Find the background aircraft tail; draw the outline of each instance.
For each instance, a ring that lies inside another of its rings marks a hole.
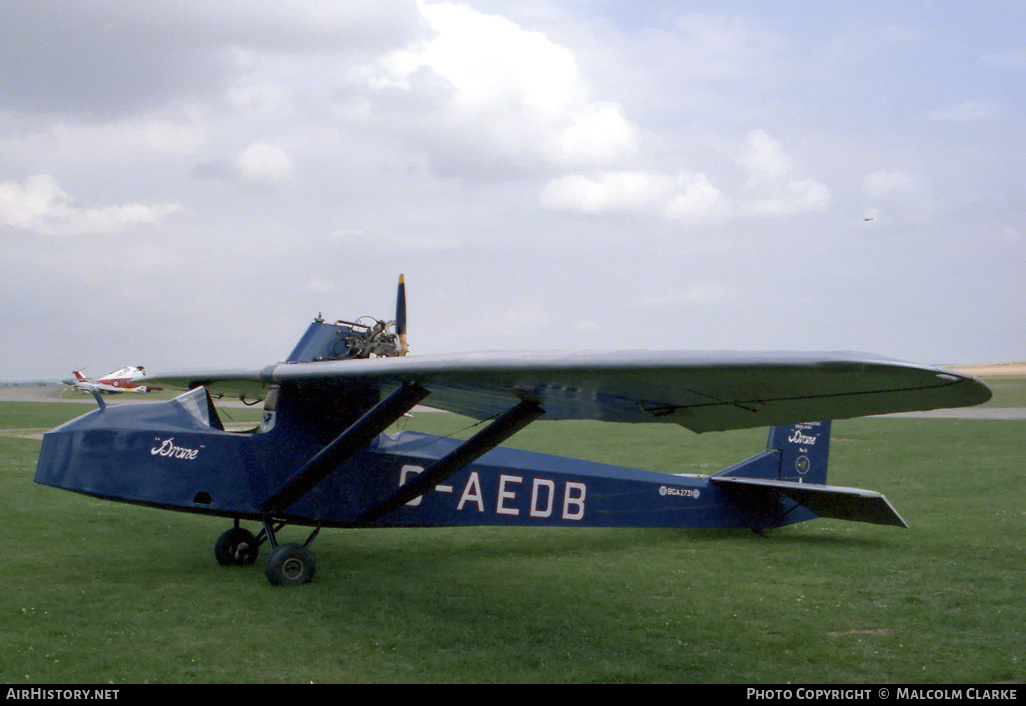
[[[831,422],[825,421],[771,427],[766,451],[710,477],[713,483],[736,496],[742,503],[775,501],[778,505],[778,526],[811,519],[815,516],[904,527],[908,526],[883,495],[874,491],[826,485]]]

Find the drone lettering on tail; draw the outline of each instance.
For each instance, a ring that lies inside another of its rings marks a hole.
[[[696,527],[765,530],[822,517],[907,526],[880,493],[826,485],[831,421],[805,422],[911,410],[979,404],[991,395],[974,377],[861,354],[618,352],[465,353],[447,356],[407,356],[405,283],[401,278],[395,320],[313,321],[285,362],[257,369],[213,370],[153,376],[152,382],[189,391],[170,401],[115,407],[103,406],[44,435],[35,481],[111,500],[229,518],[233,524],[215,544],[216,560],[225,565],[254,564],[262,544],[271,547],[265,570],[271,584],[290,585],[311,581],[315,565],[309,546],[322,528],[505,525],[551,527]],[[674,475],[508,448],[501,444],[529,424],[552,419],[589,419],[627,423],[670,423],[698,432],[769,426],[768,449],[714,475]],[[466,442],[411,431],[390,435],[386,430],[420,404],[465,415],[488,423]],[[251,433],[226,432],[212,400],[223,395],[265,404],[264,421]],[[279,544],[277,534],[286,524],[314,528],[304,544]],[[242,527],[243,521],[258,523],[257,534]]]

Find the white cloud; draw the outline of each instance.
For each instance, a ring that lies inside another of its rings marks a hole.
[[[572,175],[549,181],[543,189],[540,198],[542,206],[551,210],[569,210],[592,214],[615,212],[641,212],[653,207],[666,200],[673,188],[673,181],[667,177],[643,172],[620,171],[600,173],[592,176]]]
[[[366,78],[371,88],[427,91],[444,102],[443,114],[430,124],[458,139],[467,151],[482,150],[518,162],[531,161],[544,164],[571,165],[601,165],[635,153],[639,128],[625,117],[620,104],[593,99],[572,51],[554,43],[538,31],[529,31],[503,17],[481,13],[466,6],[444,3],[418,5],[435,33],[433,37],[389,54],[379,65],[385,71]],[[426,79],[425,71],[444,80],[444,88]]]
[[[66,194],[55,179],[46,173],[28,178],[23,184],[16,181],[0,182],[0,222],[5,225],[46,235],[81,235],[117,232],[130,225],[153,223],[162,217],[177,210],[179,206],[172,204],[147,205],[134,204],[91,207],[78,204]]]
[[[749,132],[742,152],[737,161],[747,170],[749,192],[741,209],[742,213],[758,217],[785,217],[806,212],[824,210],[831,202],[831,193],[827,186],[816,180],[792,178],[799,169],[785,153],[780,143],[761,128]]]
[[[746,168],[749,174],[749,183],[754,186],[776,183],[790,175],[796,169],[790,159],[785,155],[779,142],[763,130],[757,129],[748,133],[744,150],[738,158],[738,162]]]
[[[280,148],[265,142],[251,144],[238,155],[236,162],[241,177],[249,184],[264,187],[271,187],[279,185],[288,179],[292,170],[292,164],[288,155]]]
[[[575,164],[608,163],[630,155],[635,151],[638,139],[636,126],[624,118],[620,106],[612,103],[588,103],[577,108],[570,117],[570,124],[558,132],[558,153],[563,161]]]
[[[594,214],[621,212],[644,213],[664,217],[685,225],[693,225],[740,217],[781,218],[827,208],[832,200],[829,188],[817,180],[790,178],[799,170],[784,152],[779,142],[762,130],[750,132],[736,162],[744,167],[746,183],[732,196],[713,183],[707,173],[684,171],[675,176],[641,171],[611,171],[587,175],[577,174],[550,180],[542,190],[540,201],[543,208]]]
[[[713,185],[705,174],[684,173],[679,176],[676,183],[677,189],[676,194],[665,204],[664,213],[667,217],[680,222],[692,224],[707,221],[727,218],[731,208],[729,199]]]
[[[590,176],[572,175],[548,181],[542,192],[540,200],[543,207],[552,210],[563,210],[592,214],[614,213],[618,212],[656,215],[686,224],[693,224],[726,218],[730,211],[729,199],[713,185],[705,174],[687,172],[674,176],[636,171],[601,172]]]
[[[824,185],[816,181],[808,180],[792,180],[779,189],[780,194],[756,199],[747,204],[746,208],[748,213],[755,216],[768,217],[785,217],[806,212],[823,210],[828,206],[831,200],[830,190]]]

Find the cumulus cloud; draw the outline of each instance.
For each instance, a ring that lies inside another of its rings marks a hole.
[[[620,213],[641,213],[665,217],[682,223],[693,224],[726,218],[730,212],[729,199],[713,185],[706,174],[685,172],[675,176],[637,171],[621,171],[582,175],[572,175],[551,180],[543,188],[540,199],[541,205],[550,210],[565,210],[589,214]]]
[[[550,180],[541,191],[540,202],[546,209],[573,211],[590,214],[617,212],[647,213],[661,216],[686,225],[690,225],[741,217],[780,218],[824,209],[830,205],[831,195],[828,187],[816,180],[792,178],[800,171],[783,150],[779,142],[762,130],[755,130],[748,135],[744,146],[735,161],[742,169],[743,184],[736,187],[732,196],[726,186],[717,186],[705,172],[683,171],[675,175],[637,171],[612,171],[570,175]]]
[[[785,217],[801,213],[822,210],[829,205],[831,198],[830,190],[824,185],[814,180],[791,180],[779,188],[780,193],[762,198],[757,198],[747,203],[746,208],[750,215],[766,217]]]
[[[665,176],[635,171],[602,172],[588,176],[577,174],[550,180],[543,189],[540,198],[542,206],[551,210],[570,210],[593,214],[616,212],[640,212],[656,206],[667,199],[673,187],[673,181]]]
[[[786,178],[794,171],[795,167],[791,161],[784,153],[780,143],[763,130],[757,129],[748,133],[745,146],[737,161],[747,170],[749,177],[749,184],[755,186],[778,183]]]
[[[707,175],[699,173],[683,173],[677,177],[675,193],[665,205],[664,214],[670,219],[687,224],[691,224],[724,219],[730,214],[730,199],[711,183]]]
[[[620,104],[594,98],[579,68],[574,53],[538,32],[528,31],[504,17],[482,13],[466,6],[443,2],[435,4],[418,4],[434,33],[432,37],[391,53],[380,62],[379,70],[367,78],[369,85],[379,90],[428,91],[441,103],[442,114],[432,123],[433,129],[458,130],[448,140],[459,138],[468,151],[482,150],[516,162],[569,165],[600,165],[633,154],[637,147],[638,127],[626,118]]]
[[[760,129],[749,132],[744,148],[737,160],[748,173],[747,184],[751,192],[742,209],[746,214],[762,217],[785,217],[805,212],[822,210],[830,204],[831,195],[827,186],[815,180],[792,178],[798,170],[796,166],[784,152],[780,142],[770,136],[766,131]]]
[[[15,228],[32,231],[44,235],[56,235],[60,236],[113,233],[131,225],[153,223],[179,208],[175,204],[145,205],[137,204],[98,206],[88,206],[77,203],[62,189],[57,181],[50,175],[43,174],[28,178],[24,183],[9,181],[0,183],[0,223]]]
[[[278,147],[265,142],[249,144],[238,156],[236,160],[236,165],[243,180],[250,185],[266,188],[276,187],[288,179],[292,171],[292,163],[285,151]]]

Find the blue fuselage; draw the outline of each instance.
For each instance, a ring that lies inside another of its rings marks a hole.
[[[35,482],[104,498],[183,511],[250,519],[266,519],[265,501],[326,444],[323,433],[298,416],[278,414],[276,422],[264,431],[235,433],[216,428],[202,408],[196,391],[173,401],[101,408],[45,434]],[[678,476],[500,447],[491,450],[422,495],[368,524],[377,526],[508,525],[547,526],[765,528],[807,519],[809,513],[793,513],[783,519],[780,503],[739,504],[738,498],[701,476]],[[363,526],[357,518],[460,445],[461,441],[406,431],[397,435],[380,434],[366,447],[344,461],[306,493],[273,516],[294,524],[330,526]]]

